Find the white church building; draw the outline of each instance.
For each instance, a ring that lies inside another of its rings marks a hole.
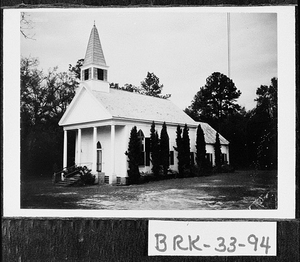
[[[68,131],[76,132],[75,147],[75,165],[80,166],[86,166],[96,175],[98,183],[125,184],[127,179],[128,159],[125,153],[127,151],[131,129],[136,125],[144,157],[140,164],[140,172],[151,172],[151,165],[149,149],[150,129],[153,120],[158,134],[160,134],[163,123],[166,122],[170,148],[170,169],[174,171],[178,170],[177,152],[173,150],[176,145],[176,130],[178,125],[183,128],[186,123],[189,129],[190,147],[192,157],[195,157],[196,147],[195,149],[197,127],[200,124],[204,132],[207,156],[213,166],[215,162],[214,151],[214,145],[216,137],[216,132],[208,123],[196,122],[169,100],[110,88],[108,80],[108,70],[101,45],[99,35],[95,24],[91,31],[83,66],[81,70],[81,80],[75,96],[58,124],[63,127],[64,132],[63,161],[63,168],[67,167],[67,147]],[[223,159],[229,163],[229,142],[220,135],[221,148]]]

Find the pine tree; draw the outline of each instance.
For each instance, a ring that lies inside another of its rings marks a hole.
[[[184,164],[183,164],[185,172],[190,172],[191,164],[190,147],[189,130],[187,126],[187,124],[185,124],[183,131],[182,141],[183,153],[183,158]]]
[[[202,129],[200,124],[199,124],[197,129],[196,146],[196,162],[198,167],[199,173],[200,174],[202,174],[206,166],[206,157],[205,159],[206,153],[206,145],[205,140],[204,133]]]
[[[137,130],[136,126],[134,126],[131,131],[130,136],[128,147],[128,151],[124,152],[128,157],[129,168],[128,173],[129,180],[129,184],[137,184],[139,181],[140,176],[139,167],[139,160],[141,155],[141,151],[138,136]]]
[[[153,120],[150,131],[150,148],[152,167],[152,171],[155,177],[158,177],[159,175],[160,167],[159,140],[158,134],[156,130],[155,129],[155,124]]]
[[[183,177],[184,173],[184,163],[183,154],[183,150],[182,135],[181,137],[182,132],[181,128],[178,124],[176,132],[176,147],[173,148],[177,151],[178,157],[177,155],[178,161],[178,169],[179,177]]]
[[[217,131],[216,136],[216,141],[214,145],[215,159],[215,165],[218,171],[220,170],[221,166],[221,147],[220,143],[219,134]]]
[[[170,163],[169,162],[170,149],[169,148],[169,136],[168,136],[166,123],[164,121],[161,132],[160,147],[160,151],[161,163],[163,167],[164,175],[167,175]]]

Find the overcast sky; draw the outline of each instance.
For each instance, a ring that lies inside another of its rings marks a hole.
[[[227,14],[219,8],[217,12],[211,13],[203,12],[202,8],[158,8],[154,9],[134,8],[125,8],[121,9],[103,9],[79,11],[71,10],[37,11],[28,13],[34,24],[30,34],[34,35],[35,40],[25,39],[21,36],[21,56],[39,57],[41,67],[46,73],[50,67],[58,66],[60,71],[67,71],[69,63],[75,65],[78,59],[84,58],[90,33],[95,21],[99,34],[107,65],[109,66],[108,81],[122,85],[129,83],[138,86],[146,76],[148,71],[156,74],[164,86],[163,93],[170,93],[172,101],[183,109],[191,104],[192,99],[201,86],[205,85],[207,77],[214,72],[219,72],[228,75]],[[232,12],[230,16],[230,77],[242,93],[237,103],[249,110],[255,106],[256,90],[260,85],[269,85],[272,77],[277,77],[277,13],[266,13]]]

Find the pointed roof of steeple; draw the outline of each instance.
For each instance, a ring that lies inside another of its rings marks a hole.
[[[84,65],[93,64],[99,65],[106,66],[106,62],[105,59],[100,40],[97,28],[96,29],[95,23],[92,29],[89,40],[85,57],[84,61]]]

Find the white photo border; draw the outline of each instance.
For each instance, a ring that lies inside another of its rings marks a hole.
[[[296,111],[295,102],[296,98],[295,57],[295,6],[266,6],[261,7],[181,7],[186,13],[192,8],[194,12],[198,8],[200,12],[263,12],[277,12],[278,27],[278,127],[278,210],[177,210],[172,211],[168,210],[87,210],[21,209],[20,204],[20,142],[20,37],[20,13],[26,11],[37,12],[66,12],[79,11],[83,12],[100,11],[101,9],[7,9],[3,10],[3,61],[4,65],[3,80],[3,217],[55,217],[116,218],[178,218],[205,219],[209,218],[274,219],[295,219],[295,187],[296,175],[295,171],[296,165],[295,115]],[[156,10],[163,12],[165,8],[148,8],[149,11]],[[174,8],[175,12],[181,8]]]

